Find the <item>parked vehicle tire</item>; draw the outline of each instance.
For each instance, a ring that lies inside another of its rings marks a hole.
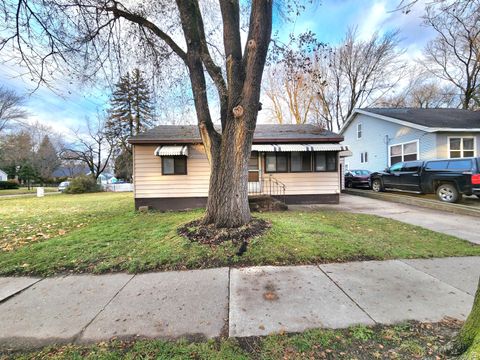
[[[384,191],[381,181],[378,179],[374,179],[372,183],[372,190],[375,192],[380,192]]]
[[[345,186],[348,188],[353,188],[353,184],[352,181],[347,181]]]
[[[443,183],[445,184],[440,184],[437,189],[437,196],[440,201],[452,203],[458,202],[460,198],[460,194],[456,187],[454,185],[447,183]]]

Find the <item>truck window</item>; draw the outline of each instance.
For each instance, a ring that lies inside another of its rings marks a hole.
[[[448,161],[431,161],[433,162],[428,162],[425,167],[426,170],[443,170],[447,169],[448,163]]]
[[[469,159],[464,159],[462,160],[450,160],[448,164],[448,170],[455,170],[468,171],[472,171],[472,161]]]
[[[405,162],[403,166],[402,171],[407,172],[418,172],[421,166],[422,166],[422,162]]]
[[[403,163],[401,162],[399,162],[395,164],[390,167],[390,172],[400,172],[402,169]]]

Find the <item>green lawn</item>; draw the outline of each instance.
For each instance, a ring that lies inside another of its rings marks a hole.
[[[340,330],[318,329],[310,330],[300,334],[278,334],[261,338],[229,339],[210,340],[206,342],[200,342],[153,340],[144,340],[128,342],[116,341],[84,346],[70,345],[46,348],[39,351],[0,355],[0,360],[13,359],[21,360],[26,359],[88,359],[103,360],[126,359],[174,359],[237,360],[260,359],[265,360],[304,359],[444,359],[441,349],[459,328],[460,322],[447,322],[432,324],[422,324],[410,322],[391,326],[379,326],[371,327],[359,326]]]
[[[141,213],[134,211],[132,194],[99,193],[82,195],[61,195],[39,198],[0,199],[0,275],[51,275],[56,273],[125,271],[134,272],[161,270],[203,268],[220,266],[301,264],[369,259],[382,259],[480,255],[480,246],[445,235],[395,221],[368,215],[326,211],[264,213],[255,215],[272,221],[272,228],[264,235],[251,241],[246,252],[240,257],[235,255],[238,249],[230,242],[214,247],[194,243],[177,235],[176,230],[179,225],[202,216],[202,210],[183,212],[157,212]]]
[[[6,189],[0,190],[0,197],[4,195],[13,195],[32,194],[36,194],[37,188],[33,187],[29,189],[26,187],[21,187],[18,189]],[[47,192],[58,192],[58,191],[57,187],[44,187],[44,191]]]

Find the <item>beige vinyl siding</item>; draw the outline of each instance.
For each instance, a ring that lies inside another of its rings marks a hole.
[[[336,194],[340,192],[339,185],[340,180],[337,172],[307,172],[303,173],[278,173],[272,174],[273,177],[286,185],[286,195],[296,195],[319,194]],[[268,178],[269,174],[265,174],[265,178]]]
[[[190,145],[187,163],[187,175],[162,175],[161,158],[153,154],[157,146],[134,145],[134,174],[135,198],[208,197],[208,190],[210,167],[204,151],[203,145]],[[340,190],[339,172],[300,172],[298,173],[273,173],[273,177],[286,185],[286,195],[331,194],[338,194]],[[265,179],[271,174],[262,174]],[[263,158],[261,164],[263,165]]]
[[[134,160],[134,172],[135,198],[192,197],[207,197],[210,169],[209,164],[204,151],[203,145],[189,145],[189,155],[187,159],[187,175],[162,175],[161,162],[161,158],[153,154],[157,146],[135,145]]]

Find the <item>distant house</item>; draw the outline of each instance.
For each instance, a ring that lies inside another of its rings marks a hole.
[[[249,194],[263,194],[281,197],[287,203],[338,203],[341,187],[342,169],[340,153],[348,148],[339,144],[343,140],[342,136],[313,125],[259,125],[255,129],[248,176]],[[130,138],[129,142],[133,145],[134,163],[134,191],[136,207],[145,206],[162,210],[201,207],[205,206],[208,195],[210,168],[200,137],[197,126],[159,126],[146,132]]]
[[[0,169],[0,181],[6,181],[8,180],[8,176],[7,173]]]
[[[52,177],[57,178],[65,177],[70,178],[75,177],[81,175],[87,175],[90,171],[88,167],[84,165],[81,165],[73,164],[69,166],[68,165],[59,167],[52,173]]]
[[[345,165],[347,169],[367,169],[373,171],[381,170],[398,162],[413,160],[423,160],[441,158],[454,158],[480,156],[480,112],[457,109],[424,109],[402,108],[365,108],[363,109],[355,109],[339,133],[344,136],[344,142],[354,155],[345,159]]]

